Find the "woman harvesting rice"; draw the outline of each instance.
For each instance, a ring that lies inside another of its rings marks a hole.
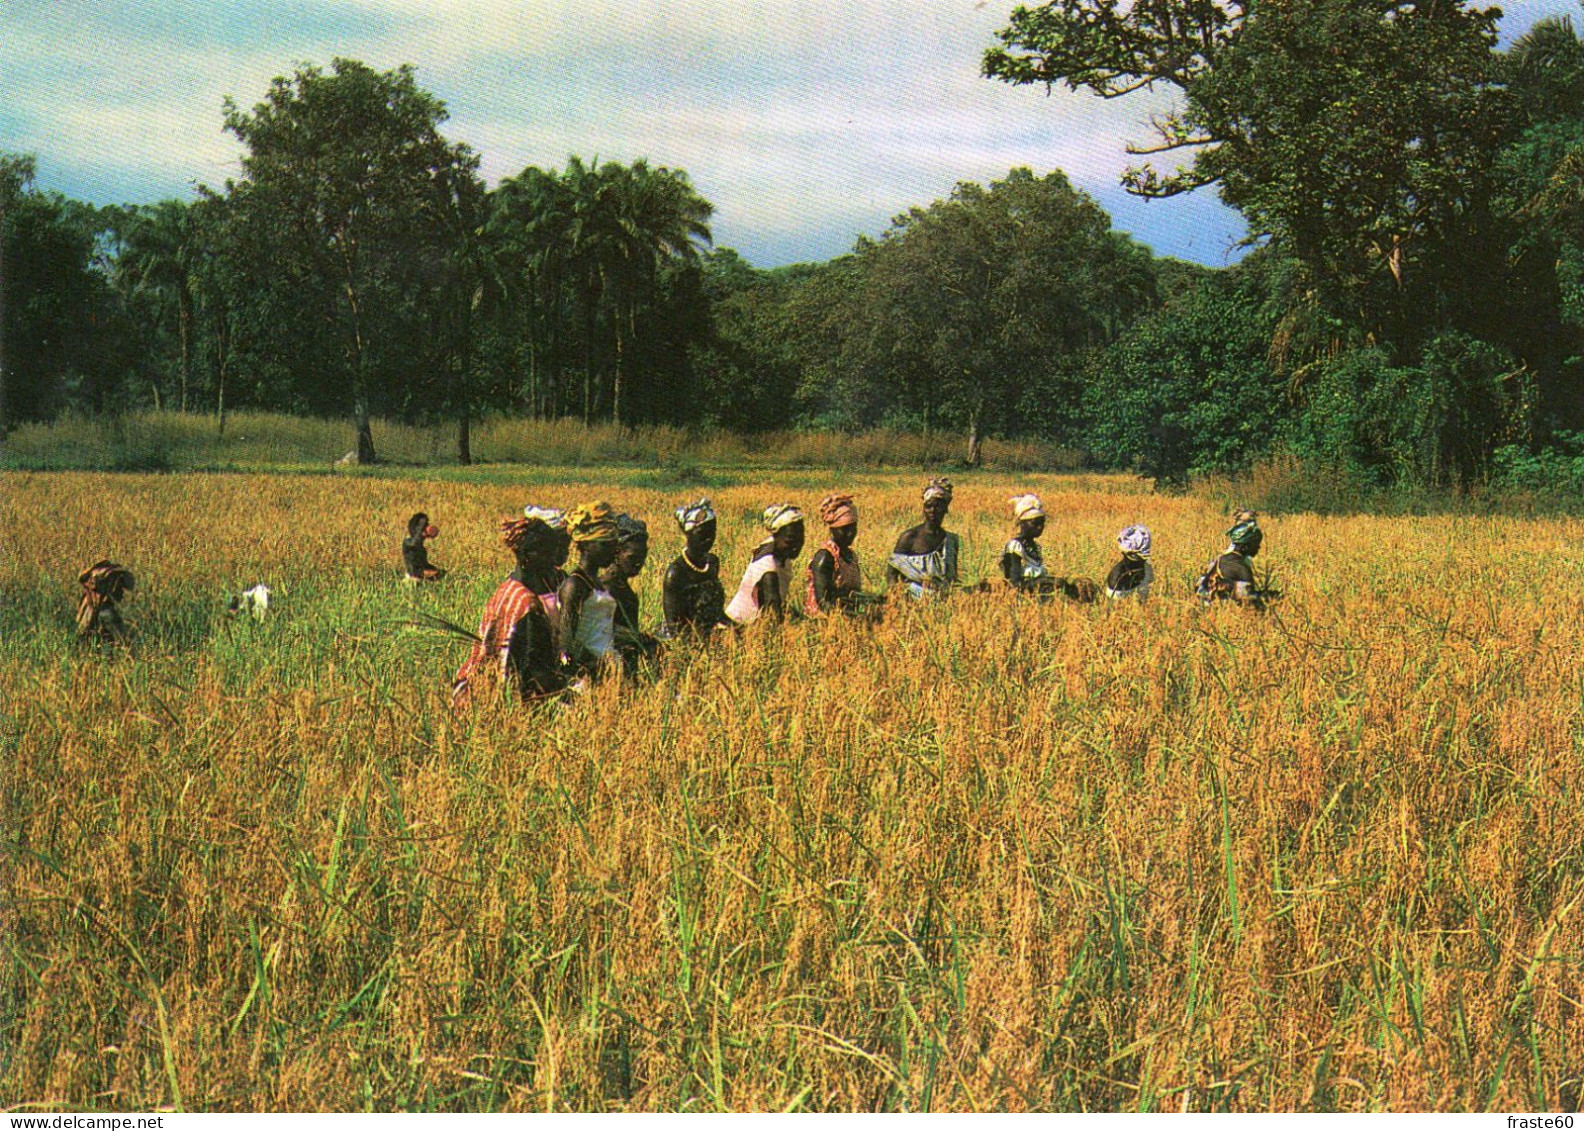
[[[831,493],[822,500],[819,507],[820,519],[829,529],[828,541],[810,558],[805,588],[804,613],[812,618],[822,616],[833,610],[853,611],[862,598],[863,574],[853,547],[858,531],[858,515],[852,495]]]
[[[762,523],[770,537],[759,546],[746,569],[738,590],[726,610],[727,616],[740,625],[750,624],[767,614],[778,622],[788,614],[792,589],[790,563],[801,554],[805,539],[804,515],[791,503],[779,503],[766,508]]]
[[[717,536],[718,522],[716,513],[708,496],[675,509],[675,519],[685,539],[684,552],[667,568],[662,587],[663,621],[662,636],[671,640],[693,632],[706,639],[716,627],[733,623],[726,617],[724,588],[719,575],[720,562],[712,550]]]
[[[959,585],[960,540],[956,534],[946,531],[943,525],[953,497],[953,485],[949,479],[937,476],[928,482],[922,492],[923,522],[905,531],[899,538],[888,564],[887,577],[893,583],[904,584],[915,599],[942,594]]]
[[[559,589],[560,615],[559,638],[563,662],[574,675],[600,676],[616,661],[615,626],[617,603],[609,591],[606,572],[615,561],[619,547],[619,529],[612,508],[603,500],[574,508],[567,516],[568,531],[579,556],[579,564]]]
[[[496,678],[504,685],[515,685],[520,698],[525,701],[553,692],[560,687],[552,626],[545,605],[529,586],[528,579],[543,573],[558,544],[553,531],[541,521],[525,517],[501,523],[502,542],[516,559],[516,568],[497,588],[486,605],[475,645],[453,680],[452,704],[459,709],[469,704],[479,678]]]

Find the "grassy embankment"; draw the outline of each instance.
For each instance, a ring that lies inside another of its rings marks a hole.
[[[383,477],[7,475],[0,477],[0,641],[7,930],[0,925],[0,1101],[9,1106],[249,1108],[1026,1108],[1163,1109],[1554,1108],[1577,1104],[1581,1068],[1584,614],[1573,553],[1584,527],[1569,518],[1273,518],[1266,545],[1288,597],[1277,617],[1201,610],[1183,597],[1225,520],[1200,500],[1140,496],[1130,484],[1000,475],[963,476],[953,513],[972,575],[990,574],[1013,488],[1038,488],[1055,514],[1045,553],[1058,571],[1099,576],[1117,528],[1142,519],[1157,535],[1158,598],[1145,608],[1042,606],[997,595],[896,611],[873,633],[842,622],[767,630],[564,707],[450,714],[443,694],[461,645],[400,624],[418,607],[469,624],[506,565],[493,522],[532,497],[562,504],[596,492],[649,518],[656,548],[641,589],[652,618],[658,577],[678,542],[666,516],[682,492],[612,475],[549,487]],[[70,643],[71,578],[101,553],[132,566],[140,584],[127,609],[140,640],[122,655]],[[717,491],[727,575],[742,569],[758,507],[783,495],[813,504],[827,476],[763,473]],[[916,508],[917,476],[856,475],[869,571]],[[455,576],[416,595],[396,580],[396,542],[407,512],[422,505],[445,529],[433,553]],[[261,626],[224,620],[222,594],[262,579],[277,588],[279,615]]]
[[[474,423],[471,449],[476,463],[561,468],[634,467],[684,472],[696,468],[915,468],[959,461],[965,449],[957,434],[922,435],[884,430],[853,434],[788,431],[755,436],[661,426],[622,428],[604,424],[587,427],[573,420],[543,421],[497,418]],[[330,468],[354,446],[349,421],[255,413],[233,414],[222,436],[213,417],[169,412],[130,414],[119,419],[70,417],[53,422],[25,424],[11,432],[0,455],[0,468],[27,470],[275,470],[322,471]],[[373,426],[376,447],[387,473],[455,466],[455,425],[446,421],[426,428],[380,421]],[[987,440],[982,454],[987,467],[1011,470],[1066,470],[1079,466],[1078,454],[1038,442]]]

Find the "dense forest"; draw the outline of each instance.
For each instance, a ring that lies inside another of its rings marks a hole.
[[[1061,0],[1015,11],[982,62],[988,80],[1083,89],[1108,99],[1163,86],[1178,95],[1123,183],[1141,196],[1214,191],[1248,220],[1250,252],[1234,267],[1214,270],[1151,255],[1062,173],[1014,169],[992,184],[962,183],[831,262],[760,270],[710,240],[711,207],[679,168],[568,159],[561,169],[528,168],[487,188],[475,152],[444,137],[446,110],[406,67],[383,73],[347,59],[278,78],[256,106],[224,105],[223,124],[244,149],[239,178],[155,205],[96,207],[37,188],[32,155],[0,153],[0,424],[153,407],[225,415],[240,407],[350,418],[360,461],[378,457],[372,419],[392,418],[454,430],[458,459],[469,462],[469,421],[496,415],[737,429],[890,427],[956,433],[971,464],[984,436],[1039,437],[1085,453],[1096,466],[1136,469],[1172,482],[1284,452],[1378,486],[1584,481],[1584,50],[1567,17],[1543,19],[1504,51],[1497,46],[1495,10],[1394,0],[1138,0],[1125,10],[1105,0]]]

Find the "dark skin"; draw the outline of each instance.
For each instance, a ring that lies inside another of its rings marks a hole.
[[[806,534],[803,522],[799,521],[783,527],[773,533],[771,539],[756,556],[755,560],[767,553],[773,554],[780,564],[784,564],[796,559],[801,553],[804,546]],[[782,593],[779,575],[770,571],[756,585],[755,592],[762,614],[779,621],[786,616],[786,594]]]
[[[594,592],[596,579],[615,562],[620,544],[614,540],[608,541],[586,542],[579,545],[579,566],[561,585],[558,593],[560,605],[560,638],[563,643],[575,640],[584,601]]]
[[[619,614],[629,627],[636,631],[639,623],[640,605],[639,597],[630,584],[630,579],[638,574],[646,563],[649,551],[649,542],[646,536],[620,542],[619,549],[611,569],[609,591],[618,600]]]
[[[944,545],[946,538],[943,522],[949,511],[950,502],[946,499],[939,497],[924,501],[922,509],[924,522],[903,532],[898,539],[894,552],[906,555],[917,555],[933,553]],[[888,584],[900,584],[906,579],[893,568],[888,566],[887,575]]]
[[[693,582],[692,574],[701,571],[718,575],[719,563],[712,551],[717,535],[717,522],[712,519],[688,531],[685,536],[686,543],[684,553],[688,561],[676,560],[668,569],[664,579],[662,592],[663,614],[667,624],[681,624],[689,613],[686,592]]]
[[[1021,558],[1012,553],[1004,553],[1001,562],[1001,569],[1006,582],[1015,587],[1021,586],[1023,581],[1023,563]],[[1026,545],[1035,543],[1045,530],[1046,524],[1045,515],[1032,519],[1021,521],[1018,528],[1018,539]]]
[[[554,692],[562,685],[557,673],[557,657],[552,628],[547,615],[542,610],[525,617],[520,631],[513,632],[508,649],[508,665],[517,677],[520,693],[525,700]],[[549,561],[554,552],[553,534],[527,538],[516,548],[516,567],[512,575],[518,582],[530,588],[525,578],[541,575],[549,567]]]
[[[836,560],[828,549],[821,547],[810,560],[815,600],[820,610],[828,612],[842,603],[836,592]],[[850,552],[858,533],[858,523],[854,522],[843,526],[829,528],[830,539],[843,553],[844,558],[852,560],[853,556]]]

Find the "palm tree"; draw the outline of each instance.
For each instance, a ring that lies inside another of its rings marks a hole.
[[[641,159],[626,169],[608,164],[604,170],[609,188],[605,202],[611,210],[610,234],[605,264],[606,293],[611,296],[615,360],[612,401],[612,419],[621,426],[623,393],[631,342],[636,334],[636,314],[643,301],[655,298],[660,265],[665,259],[697,260],[700,246],[712,243],[708,222],[714,208],[694,191],[684,171],[650,167]]]
[[[174,307],[179,343],[179,409],[186,413],[188,406],[194,314],[194,264],[197,252],[194,226],[188,205],[178,200],[166,200],[152,206],[131,209],[116,269],[130,298],[150,298],[161,313]]]

